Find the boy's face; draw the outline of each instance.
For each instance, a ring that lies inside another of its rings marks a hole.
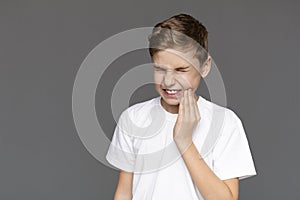
[[[155,88],[157,92],[161,95],[162,99],[162,104],[164,108],[168,111],[173,113],[177,113],[180,99],[183,95],[183,91],[187,89],[192,88],[195,98],[198,99],[198,97],[195,93],[200,83],[200,73],[199,60],[193,56],[193,52],[187,53],[179,53],[178,51],[169,49],[159,51],[154,55],[152,59],[154,67],[154,78]],[[203,78],[207,75],[201,73]]]

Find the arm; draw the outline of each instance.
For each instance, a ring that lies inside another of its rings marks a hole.
[[[180,100],[178,116],[176,123],[174,127],[173,134],[174,140],[178,148],[182,155],[184,161],[194,182],[204,199],[209,200],[234,200],[238,199],[238,178],[229,179],[224,181],[220,180],[209,167],[205,162],[199,153],[193,142],[192,138],[192,134],[194,129],[198,123],[201,118],[195,99],[192,94],[191,90],[186,90],[188,91],[184,91],[184,95]]]
[[[124,171],[121,170],[119,176],[118,184],[116,190],[115,194],[114,195],[114,200],[131,200],[132,198],[132,186],[133,174],[132,172],[128,172]]]
[[[206,200],[211,199],[238,200],[238,189],[239,185],[238,178],[227,179],[223,181],[218,178],[201,157],[193,143],[189,147],[183,154],[182,156],[190,173],[192,178],[198,189],[202,195]]]

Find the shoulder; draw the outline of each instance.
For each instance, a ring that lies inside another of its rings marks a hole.
[[[214,121],[218,120],[219,121],[221,120],[222,124],[227,126],[229,125],[234,126],[238,123],[241,123],[240,117],[238,116],[236,112],[231,109],[226,107],[210,101],[202,97],[199,98],[201,98],[200,103],[201,108],[202,106],[202,112],[207,116],[204,116],[210,118],[210,120]]]
[[[120,119],[125,118],[126,118],[126,120],[130,119],[130,121],[140,125],[147,125],[151,120],[151,113],[158,104],[159,102],[159,97],[155,97],[148,100],[134,104],[130,106],[121,113]]]
[[[136,103],[130,106],[126,109],[128,112],[135,113],[140,113],[145,112],[143,111],[150,109],[148,108],[156,105],[157,105],[158,101],[158,98],[160,97],[155,97],[153,98],[152,98],[148,100],[142,102]]]
[[[144,116],[150,112],[153,108],[154,107],[158,105],[158,98],[160,97],[156,97],[145,101],[134,104],[128,107],[125,111],[126,112],[132,117],[138,118]]]
[[[241,120],[237,113],[233,110],[229,108],[222,106],[212,102],[208,101],[207,104],[210,108],[210,112],[212,116],[211,118],[212,118],[210,126],[210,131],[216,133],[217,137],[215,141],[215,148],[218,149],[219,147],[219,153],[223,152],[225,148],[237,148],[241,146],[243,146],[247,147],[247,140],[245,131]],[[217,149],[216,152],[218,152]],[[240,147],[243,148],[245,147]]]

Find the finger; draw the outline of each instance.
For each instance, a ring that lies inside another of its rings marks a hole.
[[[193,97],[194,105],[194,111],[196,117],[198,117],[196,118],[200,120],[201,118],[199,109],[197,101],[196,101],[195,97]],[[198,98],[200,98],[199,96]]]
[[[194,101],[194,97],[192,95],[192,89],[188,89],[188,94],[189,104],[189,108],[190,112],[189,115],[191,118],[192,119],[196,117],[195,112]]]
[[[196,100],[194,98],[195,104],[194,103],[195,109],[195,114],[198,120],[200,120],[201,119],[200,112],[198,105]],[[198,98],[200,98],[199,96]]]
[[[185,118],[189,117],[190,111],[189,105],[188,90],[185,90],[184,93],[184,116]]]

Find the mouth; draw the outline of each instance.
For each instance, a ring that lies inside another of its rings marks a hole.
[[[169,97],[175,97],[179,95],[182,90],[180,89],[161,89],[163,90],[165,95]]]

